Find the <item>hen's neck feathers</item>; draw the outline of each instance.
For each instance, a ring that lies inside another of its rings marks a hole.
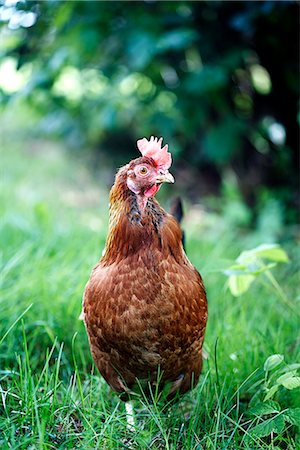
[[[127,172],[126,167],[119,171],[110,193],[110,209],[109,228],[105,252],[101,260],[102,264],[107,265],[118,262],[141,251],[152,251],[158,248],[166,257],[169,253],[177,260],[185,260],[185,256],[181,242],[181,230],[176,220],[171,215],[167,214],[164,210],[154,198],[148,198],[144,208],[140,208],[137,195],[132,192],[127,186],[126,177]]]

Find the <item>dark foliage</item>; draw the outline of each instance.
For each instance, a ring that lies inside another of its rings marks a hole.
[[[32,63],[30,81],[20,93],[42,113],[41,127],[48,133],[66,137],[72,145],[88,143],[97,149],[108,150],[117,165],[134,155],[135,141],[139,136],[162,135],[170,143],[177,165],[177,173],[183,184],[192,187],[194,197],[204,193],[218,191],[223,175],[231,169],[237,176],[241,191],[250,206],[261,205],[271,189],[288,212],[287,221],[296,221],[298,177],[298,136],[297,113],[298,75],[298,44],[297,19],[299,12],[298,3],[289,1],[197,2],[175,1],[101,2],[32,1],[17,3],[8,20],[3,20],[2,33],[3,38],[2,56],[12,56],[18,59],[18,68]],[[31,12],[34,23],[28,24],[25,19]],[[21,12],[19,23],[16,17],[16,9]],[[2,92],[3,100],[8,100],[7,94]],[[9,9],[4,4],[2,11]]]

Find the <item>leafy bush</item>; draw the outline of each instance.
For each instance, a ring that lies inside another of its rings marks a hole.
[[[118,161],[123,151],[132,156],[137,137],[153,134],[162,135],[171,144],[178,167],[196,168],[195,177],[183,178],[186,184],[192,185],[197,194],[218,189],[221,180],[229,169],[236,173],[241,192],[249,205],[261,202],[261,195],[272,188],[279,203],[287,208],[286,221],[297,221],[295,210],[297,204],[297,160],[298,130],[296,121],[298,84],[297,73],[297,22],[298,4],[291,2],[264,1],[260,2],[129,2],[124,8],[124,2],[84,2],[24,1],[4,3],[0,10],[0,21],[2,19],[1,42],[0,94],[7,103],[14,92],[19,99],[24,99],[37,109],[42,117],[39,127],[44,133],[66,138],[73,147],[82,147],[86,141],[101,151],[109,150],[111,157]],[[28,81],[22,88],[22,80]]]

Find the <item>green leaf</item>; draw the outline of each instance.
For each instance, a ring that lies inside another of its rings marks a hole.
[[[288,379],[297,375],[297,370],[295,369],[296,370],[291,370],[278,377],[276,381],[278,385],[279,384],[282,384],[282,382]]]
[[[294,409],[290,409],[284,413],[285,420],[294,425],[300,428],[300,408],[292,408]]]
[[[290,390],[296,389],[296,388],[300,387],[300,377],[291,377],[281,382],[281,386],[282,385],[286,388]]]
[[[280,365],[284,359],[284,356],[280,354],[276,354],[269,356],[266,360],[264,364],[264,371],[269,371]]]
[[[232,294],[237,297],[247,291],[255,278],[262,273],[272,269],[276,264],[278,262],[288,262],[288,257],[285,251],[277,244],[263,244],[249,251],[243,251],[236,260],[237,264],[234,264],[224,271],[225,275],[229,276],[229,280],[228,282],[229,288]],[[264,258],[274,262],[267,264],[262,264],[261,258]]]
[[[265,421],[257,425],[250,430],[250,435],[255,436],[261,437],[268,436],[273,430],[273,425],[272,423],[268,423]]]
[[[284,426],[284,419],[281,414],[274,417],[266,420],[265,420],[250,430],[250,434],[255,436],[262,437],[268,436],[273,432],[279,433],[283,430]]]
[[[273,397],[274,395],[277,391],[279,387],[279,386],[280,385],[276,384],[270,388],[267,393],[263,400],[264,401],[266,401]]]
[[[257,416],[261,416],[270,414],[279,413],[280,411],[280,407],[278,403],[270,400],[271,401],[265,402],[261,402],[256,405],[247,411],[248,414]]]
[[[274,418],[274,431],[278,434],[279,434],[284,430],[285,424],[284,415],[282,414],[278,415]]]
[[[244,264],[248,264],[253,261],[257,259],[264,258],[276,262],[288,262],[289,260],[287,253],[277,244],[263,244],[251,250],[242,252],[238,258],[237,257],[237,262]]]
[[[297,372],[297,368],[298,369],[300,368],[300,364],[299,363],[295,363],[293,364],[289,364],[286,366],[280,369],[278,373],[285,373],[295,371]]]
[[[252,283],[255,279],[255,276],[251,275],[233,275],[229,277],[228,284],[230,290],[232,294],[236,297],[240,296],[241,295],[247,291]]]

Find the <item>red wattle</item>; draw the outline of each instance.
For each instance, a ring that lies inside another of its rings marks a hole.
[[[150,188],[144,192],[145,197],[149,198],[154,196],[158,191],[160,189],[161,185],[157,184],[154,185]]]

